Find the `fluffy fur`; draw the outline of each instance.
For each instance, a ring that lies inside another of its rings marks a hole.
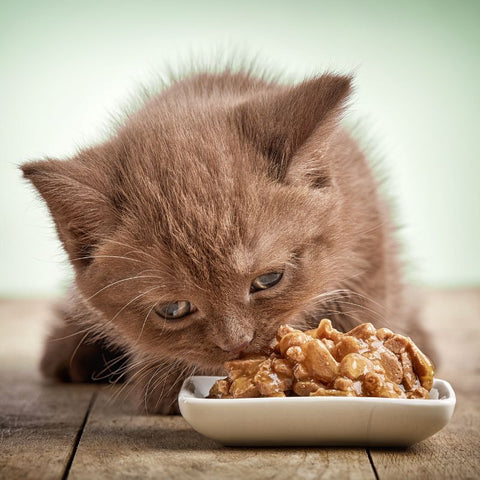
[[[198,73],[174,82],[128,118],[109,140],[66,160],[47,159],[22,165],[23,175],[33,183],[49,207],[59,235],[76,273],[75,286],[61,313],[62,323],[50,334],[41,367],[46,376],[75,381],[105,378],[111,371],[131,379],[149,412],[170,413],[176,410],[175,400],[179,385],[187,373],[221,373],[223,362],[239,355],[230,351],[241,342],[247,342],[246,353],[266,350],[279,324],[288,323],[299,327],[314,326],[321,317],[332,317],[336,328],[349,329],[353,324],[369,321],[403,331],[412,321],[412,313],[405,299],[389,215],[363,153],[339,122],[350,88],[350,77],[325,74],[294,85],[283,85],[249,73],[226,71],[220,74]],[[190,300],[199,310],[182,320],[167,321],[155,313],[155,305],[176,300]],[[283,278],[274,288],[249,294],[250,283],[260,274],[282,270]]]

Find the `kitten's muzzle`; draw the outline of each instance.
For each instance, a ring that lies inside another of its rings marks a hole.
[[[226,352],[230,353],[235,354],[239,353],[248,348],[252,340],[252,338],[247,335],[243,337],[237,342],[233,344],[223,345],[219,345],[220,348]]]

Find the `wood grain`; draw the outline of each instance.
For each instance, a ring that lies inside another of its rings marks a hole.
[[[62,478],[94,391],[91,387],[82,385],[62,385],[45,383],[37,372],[37,363],[42,335],[49,313],[49,309],[46,302],[33,301],[27,303],[2,301],[0,305],[0,337],[2,341],[0,352],[0,479],[58,479]]]
[[[433,437],[407,450],[372,449],[369,453],[375,473],[364,449],[338,448],[226,448],[194,432],[181,417],[138,416],[127,401],[110,402],[114,390],[79,385],[49,384],[42,381],[37,372],[38,357],[50,314],[51,303],[47,301],[0,301],[0,479],[59,479],[67,477],[72,479],[121,478],[246,479],[374,478],[376,473],[379,479],[432,478],[478,478],[480,471],[478,456],[480,449],[479,369],[480,359],[480,289],[426,292],[422,322],[433,334],[441,363],[437,376],[451,382],[457,394],[457,408],[451,423]]]
[[[51,386],[47,387],[32,380],[30,384],[10,385],[8,389],[2,387],[0,391],[1,430],[0,443],[0,478],[9,479],[39,479],[62,478],[75,444],[77,434],[84,419],[85,413],[92,397],[92,388],[81,386]]]
[[[447,380],[452,384],[457,396],[457,404],[453,419],[447,427],[429,439],[404,451],[384,450],[372,450],[370,453],[380,479],[400,479],[411,478],[434,479],[472,479],[480,477],[480,463],[479,459],[480,445],[480,368],[480,289],[454,291],[436,291],[427,293],[423,318],[425,326],[434,333],[434,341],[441,361],[437,376]]]
[[[202,436],[191,429],[181,416],[172,417],[133,415],[129,405],[109,405],[110,392],[103,390],[100,395],[89,418],[76,455],[69,478],[77,480],[90,480],[96,476],[109,479],[137,478],[188,479],[286,479],[342,478],[349,479],[375,479],[365,449],[337,448],[322,449],[316,448],[226,448]]]

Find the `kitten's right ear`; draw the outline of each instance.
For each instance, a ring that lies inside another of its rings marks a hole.
[[[107,234],[115,222],[115,215],[111,202],[105,194],[93,187],[92,173],[79,163],[73,160],[63,161],[52,159],[24,163],[21,168],[24,177],[32,183],[45,201],[54,220],[58,234],[74,266],[79,267],[87,265],[91,262],[88,258],[98,240]]]
[[[303,144],[314,135],[317,145],[322,145],[336,128],[345,102],[351,90],[351,77],[331,74],[325,74],[302,82],[292,87],[280,87],[265,91],[261,91],[237,106],[234,112],[234,117],[242,137],[256,148],[268,161],[269,175],[277,180],[283,181],[292,165],[292,159]]]

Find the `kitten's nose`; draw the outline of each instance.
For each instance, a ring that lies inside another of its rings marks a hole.
[[[234,354],[239,353],[244,350],[249,346],[251,342],[251,338],[248,338],[248,336],[245,336],[238,342],[234,344],[224,345],[223,344],[220,348],[225,351]]]

